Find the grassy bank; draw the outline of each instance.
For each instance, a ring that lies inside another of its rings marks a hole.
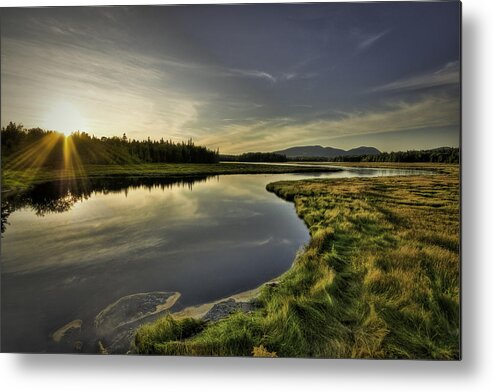
[[[267,356],[274,352],[278,356],[349,358],[410,358],[455,359],[459,357],[459,183],[458,166],[449,166],[435,175],[421,176],[311,180],[268,184],[268,190],[295,204],[297,213],[310,229],[311,240],[289,271],[283,275],[278,284],[264,287],[257,299],[258,309],[250,313],[237,313],[216,323],[208,324],[190,318],[176,319],[168,316],[140,328],[136,336],[136,350],[141,354],[250,356],[254,353]]]
[[[5,166],[2,170],[2,190],[21,190],[31,185],[44,182],[58,180],[105,177],[145,177],[180,178],[209,175],[242,174],[264,174],[302,172],[327,172],[331,169],[316,167],[279,166],[266,164],[229,164],[225,163],[205,164],[177,164],[173,163],[163,164],[154,163],[154,164],[97,165],[86,165],[82,168],[72,169],[30,168],[16,171]]]
[[[330,166],[339,167],[366,168],[398,169],[409,169],[426,170],[444,173],[456,173],[458,165],[452,164],[431,163],[425,162],[415,162],[417,163],[409,162],[302,162],[305,164],[316,166],[326,165]]]

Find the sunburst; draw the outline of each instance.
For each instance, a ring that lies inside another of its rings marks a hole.
[[[74,132],[74,131],[87,129],[86,121],[78,109],[72,104],[68,102],[60,102],[53,104],[50,110],[46,112],[43,126],[47,129],[50,129],[62,132],[67,136]]]

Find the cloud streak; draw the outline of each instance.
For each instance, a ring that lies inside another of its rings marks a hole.
[[[359,43],[357,47],[359,51],[362,51],[367,49],[374,45],[378,41],[385,36],[392,30],[388,29],[381,32],[367,36],[366,38]]]
[[[409,7],[396,4],[348,8],[344,4],[244,6],[139,7],[23,9],[7,9],[1,14],[2,33],[1,60],[2,126],[11,121],[22,122],[26,127],[44,126],[45,114],[60,103],[69,104],[83,116],[89,132],[99,136],[120,135],[125,131],[130,138],[158,138],[185,140],[191,137],[197,142],[232,153],[254,150],[275,150],[295,144],[327,144],[340,137],[450,125],[450,134],[459,139],[457,123],[459,97],[457,93],[460,72],[458,60],[457,3],[421,4],[419,29]],[[439,143],[430,136],[423,145],[435,146]],[[358,61],[358,56],[364,54],[364,61]]]
[[[68,102],[77,107],[87,120],[89,132],[104,135],[133,131],[135,136],[143,138],[154,133],[156,129],[166,129],[169,136],[179,139],[183,124],[195,117],[202,102],[199,97],[181,93],[166,88],[168,78],[166,72],[162,72],[155,60],[131,55],[123,52],[107,55],[99,51],[72,46],[47,47],[27,42],[8,39],[3,39],[2,44],[2,118],[20,118],[26,126],[43,126],[45,113],[51,110],[51,106],[60,102]],[[26,103],[31,103],[30,110],[25,114]]]
[[[393,91],[415,90],[454,85],[459,85],[460,81],[460,69],[458,61],[454,61],[446,64],[441,68],[434,72],[421,74],[420,75],[398,80],[381,86],[376,87],[370,90],[372,92]]]
[[[212,136],[205,135],[200,139],[209,145],[221,147],[222,151],[230,153],[236,153],[258,149],[262,151],[270,151],[296,145],[304,145],[312,143],[330,145],[332,139],[360,135],[366,135],[441,127],[459,127],[459,104],[456,100],[439,96],[428,96],[417,102],[406,102],[388,103],[384,108],[359,112],[346,113],[338,117],[300,123],[294,118],[287,117],[268,120],[262,120],[242,125],[235,124],[224,128],[218,135]],[[235,143],[224,143],[228,140],[235,140]],[[282,136],[282,146],[278,141]]]

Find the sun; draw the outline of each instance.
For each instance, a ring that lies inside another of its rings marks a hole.
[[[86,122],[84,118],[80,113],[75,106],[67,102],[60,102],[53,104],[50,110],[46,113],[45,118],[44,125],[46,129],[62,132],[66,135],[70,135],[74,131],[86,129]]]

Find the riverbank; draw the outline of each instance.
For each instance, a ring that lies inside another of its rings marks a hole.
[[[460,357],[459,262],[459,167],[455,165],[440,165],[435,175],[291,181],[268,184],[267,189],[285,199],[294,202],[297,212],[310,230],[311,240],[289,271],[282,276],[276,285],[264,285],[255,301],[255,309],[247,313],[238,312],[222,320],[212,323],[185,317],[174,318],[169,316],[140,328],[135,339],[137,353],[145,354],[249,356],[254,352],[274,353],[286,357],[456,359]]]
[[[303,162],[303,164],[315,166],[321,166],[357,168],[370,168],[393,169],[401,169],[424,170],[437,172],[454,174],[458,169],[458,165],[454,164],[423,162]]]
[[[72,169],[33,168],[20,170],[14,170],[7,168],[2,169],[2,192],[10,192],[23,190],[33,185],[45,182],[61,180],[75,180],[89,178],[114,177],[155,177],[172,179],[177,178],[181,179],[202,176],[237,174],[266,174],[289,173],[320,172],[338,171],[336,168],[285,166],[280,166],[265,164],[252,164],[244,163],[231,165],[226,163],[206,164],[179,164],[170,163],[166,164],[89,165],[78,170]]]

